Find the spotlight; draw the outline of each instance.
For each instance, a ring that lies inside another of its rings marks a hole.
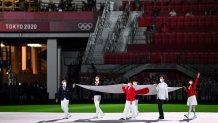
[[[42,45],[40,44],[27,44],[27,46],[34,47],[42,47]]]
[[[5,46],[2,41],[0,46],[2,47],[6,47]]]

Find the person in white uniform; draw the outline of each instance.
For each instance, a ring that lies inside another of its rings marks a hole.
[[[166,76],[162,75],[160,77],[160,83],[157,85],[155,84],[157,91],[157,97],[158,105],[159,115],[159,119],[164,119],[163,106],[165,100],[169,101],[167,100],[169,100],[168,95],[168,86],[165,82],[164,79],[165,81],[165,77]]]
[[[101,93],[96,91],[93,92],[94,98],[94,102],[96,109],[96,113],[94,117],[92,118],[103,118],[104,116],[104,114],[100,107]],[[97,86],[101,85],[100,81],[100,77],[98,76],[95,77],[95,81],[94,85]]]
[[[61,109],[63,110],[65,117],[63,118],[68,119],[70,116],[71,118],[71,116],[68,111],[69,100],[71,99],[71,95],[72,91],[70,86],[68,85],[66,80],[63,80],[59,89],[58,95],[58,99],[57,97],[56,102],[58,102],[58,100],[61,100]]]

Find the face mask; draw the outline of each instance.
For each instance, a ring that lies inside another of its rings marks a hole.
[[[160,79],[160,82],[164,82],[164,80],[162,79]]]
[[[191,81],[189,81],[190,86],[192,84],[194,83]]]
[[[99,78],[94,79],[97,81],[99,81]]]
[[[64,81],[63,86],[66,87],[66,83]]]

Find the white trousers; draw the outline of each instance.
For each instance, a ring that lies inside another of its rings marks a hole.
[[[140,112],[138,110],[138,99],[135,99],[136,112],[136,113]]]
[[[94,98],[94,102],[96,109],[96,114],[97,118],[100,113],[100,117],[101,116],[103,115],[103,111],[101,109],[99,105],[100,105],[101,95],[95,95]]]
[[[132,114],[131,115],[132,118],[135,118],[136,116],[137,111],[136,110],[136,106],[135,101],[126,101],[124,110],[123,114],[123,118],[125,119],[128,118],[128,114],[130,113],[130,110]],[[131,102],[132,102],[132,103],[131,104]]]
[[[61,108],[63,111],[65,115],[65,117],[68,117],[68,111],[69,99],[68,101],[65,97],[64,100],[61,100]]]
[[[139,112],[138,109],[138,99],[135,99],[135,105],[136,111],[135,109],[136,112],[136,116],[138,112]],[[134,111],[130,110],[129,111],[129,112],[127,116],[130,117],[131,117],[131,113]]]

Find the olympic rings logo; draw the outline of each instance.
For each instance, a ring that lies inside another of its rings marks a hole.
[[[91,23],[78,23],[78,27],[80,30],[87,31],[93,28],[93,24]]]

